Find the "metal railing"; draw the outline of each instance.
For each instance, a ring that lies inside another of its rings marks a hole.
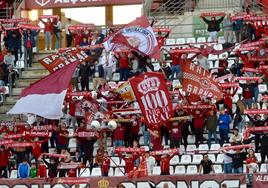
[[[219,9],[238,8],[242,8],[243,4],[243,0],[195,0],[195,2],[197,6],[198,9]]]

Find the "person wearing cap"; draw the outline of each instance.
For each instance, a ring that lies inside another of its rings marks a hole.
[[[9,154],[10,154],[8,150],[6,149],[5,148],[2,144],[0,147],[0,160],[1,158],[0,163],[0,178],[7,178],[8,176],[8,170],[9,158]]]

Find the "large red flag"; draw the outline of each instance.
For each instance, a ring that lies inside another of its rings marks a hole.
[[[183,78],[183,84],[182,82],[183,90],[186,92],[205,97],[209,98],[213,98],[218,101],[222,99],[223,97],[223,91],[222,91],[220,86],[219,85],[216,81],[213,75],[207,70],[191,62],[192,63],[186,63],[182,64]]]
[[[141,110],[147,124],[148,125],[152,125],[163,124],[171,118],[173,114],[172,103],[168,89],[163,74],[159,73],[151,72],[147,73],[137,77],[131,78],[129,81],[130,83]]]
[[[113,38],[111,42],[115,44],[120,44],[137,51],[144,55],[148,55],[149,57],[159,59],[160,57],[160,52],[156,38],[153,30],[146,16],[143,16],[138,18],[132,22],[128,24],[123,28],[119,30],[116,34],[112,35]]]

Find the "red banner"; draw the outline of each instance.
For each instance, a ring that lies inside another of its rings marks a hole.
[[[67,156],[62,154],[58,154],[48,153],[43,153],[42,155],[50,157],[59,158],[66,158]]]
[[[240,80],[253,81],[257,81],[261,78],[257,77],[236,77],[235,80]]]
[[[90,58],[84,51],[80,51],[76,49],[69,49],[58,53],[50,55],[45,58],[40,60],[39,63],[43,65],[48,71],[53,72],[65,66],[78,60],[83,61],[85,61],[89,59]]]
[[[30,21],[29,19],[25,18],[13,18],[9,19],[0,19],[0,22],[5,23],[26,23]]]
[[[65,8],[84,7],[101,6],[110,5],[124,5],[137,4],[141,4],[144,2],[141,0],[126,0],[128,1],[122,0],[25,0],[25,3],[26,9],[41,9],[60,8]]]
[[[0,146],[4,145],[5,147],[5,145],[15,142],[12,140],[0,140]]]
[[[171,155],[179,153],[179,150],[177,149],[166,149],[162,150],[154,151],[150,152],[150,155],[154,155],[152,156],[159,155],[163,155],[168,154],[166,155]]]
[[[268,109],[251,109],[247,110],[244,110],[244,114],[248,114],[249,115],[254,114],[252,115],[257,114],[268,114]]]
[[[197,48],[187,48],[183,49],[174,49],[170,50],[170,53],[182,53],[180,54],[189,53],[200,53],[200,50]]]
[[[220,87],[225,88],[239,87],[239,83],[235,82],[231,83],[219,83]]]
[[[58,169],[75,169],[79,167],[80,167],[81,163],[77,163],[71,162],[73,163],[61,163],[59,167],[58,165]]]
[[[99,136],[99,133],[97,132],[77,132],[79,133],[75,133],[74,136],[81,138],[84,138],[97,137]]]
[[[115,152],[119,153],[120,151],[120,153],[123,152],[132,153],[137,152],[141,152],[139,153],[145,152],[145,149],[143,148],[137,148],[123,147],[117,147],[115,150]]]
[[[157,73],[149,72],[140,76],[132,78],[129,81],[130,83],[141,110],[147,124],[148,125],[156,125],[162,124],[166,122],[171,118],[173,114],[172,103],[170,96],[169,91],[165,84],[165,80],[163,74]]]
[[[41,14],[40,19],[57,19],[60,17],[57,15],[42,15]]]
[[[41,29],[40,26],[36,25],[28,24],[19,24],[19,28],[23,29],[36,30],[40,30]]]
[[[134,178],[130,179],[126,176],[116,177],[100,177],[78,178],[56,178],[52,179],[49,183],[51,187],[67,187],[63,184],[71,184],[81,185],[83,188],[85,183],[88,187],[95,188],[103,187],[107,188],[116,187],[120,184],[122,184],[127,188],[132,188],[157,187],[164,187],[164,184],[168,184],[170,188],[174,187],[187,188],[208,188],[206,187],[215,188],[220,188],[223,182],[230,188],[241,188],[246,187],[246,174],[221,174],[191,175],[186,175],[185,174],[181,175],[153,176],[149,176],[144,178]],[[39,187],[45,187],[48,183],[47,179],[43,178],[36,178],[32,179],[30,178],[21,180],[19,179],[8,179],[2,178],[0,183],[0,187],[10,187],[8,188],[23,187],[30,188],[34,185],[39,185]],[[266,183],[262,184],[261,188],[267,187],[266,179],[260,179],[265,181],[260,183]],[[148,183],[150,182],[152,186]]]
[[[220,149],[222,149],[227,151],[230,150],[245,149],[249,148],[253,148],[254,147],[250,144],[246,144],[248,145],[241,145],[227,146]]]
[[[215,107],[215,105],[181,105],[176,109],[194,110],[202,110],[207,109],[205,110],[210,109],[214,109]]]
[[[25,132],[25,135],[27,135],[31,137],[51,137],[51,133],[45,132]]]
[[[54,129],[55,128],[57,127],[53,125],[44,125],[42,126],[34,126],[32,129],[35,131],[50,131]]]
[[[254,172],[253,177],[253,187],[256,188],[264,188],[268,187],[268,174],[255,174]]]
[[[72,25],[67,28],[70,30],[92,30],[96,29],[96,26],[93,24],[79,24],[75,25]]]
[[[223,97],[223,93],[219,85],[215,79],[215,78],[209,71],[205,69],[200,66],[198,66],[191,62],[192,63],[186,63],[182,64],[183,80],[182,86],[184,91],[190,93],[208,98],[213,98],[218,101],[222,99]]]
[[[14,143],[10,143],[5,146],[8,146],[10,148],[19,148],[32,147],[33,145],[33,143],[21,142],[12,142]]]
[[[259,62],[264,61],[268,61],[268,57],[251,57],[253,58],[249,58],[249,61]]]
[[[153,28],[153,31],[156,32],[169,32],[172,30],[168,28]]]
[[[258,41],[252,42],[244,44],[241,45],[241,48],[245,48],[250,47],[264,45],[265,43],[265,41],[264,40],[260,40]]]
[[[257,46],[253,46],[249,47],[244,47],[236,49],[235,51],[246,51],[259,50],[259,47]]]
[[[3,138],[6,139],[16,139],[21,138],[25,136],[24,134],[6,134],[8,135],[4,135]]]

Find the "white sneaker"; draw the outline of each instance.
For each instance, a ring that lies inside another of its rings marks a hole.
[[[50,51],[52,51],[52,48],[49,48]]]
[[[47,51],[47,48],[43,49],[46,51]]]

